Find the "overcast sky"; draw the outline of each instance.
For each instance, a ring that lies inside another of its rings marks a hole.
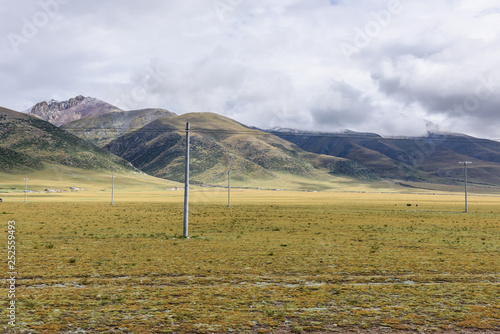
[[[126,110],[153,107],[165,108],[179,114],[206,111],[222,114],[247,124],[265,128],[286,127],[308,130],[337,131],[346,129],[375,132],[384,135],[423,135],[427,130],[458,132],[486,138],[500,138],[500,5],[498,0],[394,0],[390,1],[366,0],[140,0],[40,0],[0,1],[0,75],[0,106],[22,111],[43,100],[66,100],[77,95],[96,97]]]

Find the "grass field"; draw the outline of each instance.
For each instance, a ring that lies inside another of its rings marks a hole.
[[[411,331],[458,332],[472,330],[484,332],[500,330],[500,270],[498,260],[500,253],[500,198],[492,195],[474,195],[469,198],[469,213],[463,213],[463,194],[368,192],[377,189],[366,187],[364,192],[320,192],[232,190],[232,207],[228,208],[225,189],[194,188],[191,194],[190,239],[182,238],[183,191],[164,190],[181,185],[138,175],[123,178],[113,206],[109,205],[109,188],[104,192],[96,174],[91,180],[71,183],[87,189],[79,192],[29,194],[29,203],[23,203],[23,193],[18,191],[2,194],[4,202],[0,204],[0,217],[3,231],[0,243],[7,250],[9,221],[16,220],[16,327],[8,326],[8,288],[2,289],[0,318],[5,332],[140,333],[282,332]],[[4,250],[2,278],[7,283],[7,254]],[[62,179],[52,187],[65,187],[69,183]],[[43,188],[47,184],[34,178],[34,185]],[[4,180],[1,186],[6,190],[11,185]],[[145,182],[141,185],[136,185],[137,177]]]

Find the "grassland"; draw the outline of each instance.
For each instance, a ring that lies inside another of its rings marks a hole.
[[[15,202],[24,200],[24,190],[25,184],[24,177],[28,176],[27,188],[29,192],[27,195],[28,201],[45,202],[63,201],[68,202],[91,201],[95,202],[108,201],[111,197],[113,171],[105,172],[98,170],[90,171],[58,165],[49,165],[43,170],[30,173],[26,175],[0,173],[0,196],[5,201]],[[140,193],[148,193],[153,199],[158,192],[162,192],[163,198],[167,195],[166,190],[177,187],[182,187],[181,183],[156,178],[143,174],[129,171],[125,172],[115,173],[114,191],[116,199],[138,200],[144,198]],[[46,188],[58,191],[52,193],[46,192]],[[72,191],[71,187],[83,189],[79,191]]]
[[[463,214],[462,194],[414,194],[363,192],[318,192],[233,190],[231,208],[226,207],[226,192],[222,189],[192,189],[190,214],[190,239],[181,238],[183,192],[165,190],[176,185],[141,175],[120,176],[123,183],[114,206],[109,205],[109,190],[103,191],[100,178],[110,177],[96,174],[85,180],[74,179],[71,185],[87,187],[86,191],[51,194],[41,193],[29,194],[29,203],[23,203],[23,194],[19,192],[2,193],[5,202],[0,204],[0,217],[3,231],[0,243],[7,246],[7,222],[15,219],[17,228],[17,323],[13,330],[7,326],[7,289],[2,290],[0,317],[7,332],[53,333],[57,332],[118,333],[184,332],[195,333],[228,332],[268,332],[425,331],[444,332],[472,330],[486,332],[500,329],[499,277],[500,233],[500,197],[489,195],[469,197],[469,214]],[[33,178],[34,186],[47,187],[44,174]],[[53,187],[68,185],[66,177]],[[1,187],[8,188],[9,182],[3,179]],[[5,260],[1,273],[8,272]]]

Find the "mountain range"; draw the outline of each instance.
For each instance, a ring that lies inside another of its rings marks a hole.
[[[295,144],[306,151],[346,158],[355,161],[369,169],[379,176],[385,179],[452,184],[463,181],[463,168],[460,162],[468,161],[472,163],[469,167],[470,182],[479,185],[500,185],[500,143],[495,141],[480,139],[461,134],[431,133],[424,137],[400,137],[386,138],[373,133],[358,133],[349,131],[342,133],[313,133],[282,129],[268,131]]]
[[[329,133],[307,132],[290,129],[263,130],[247,126],[231,119],[214,113],[192,113],[179,115],[163,109],[149,109],[125,111],[94,98],[79,96],[67,101],[40,102],[28,111],[30,115],[0,108],[0,133],[2,140],[0,147],[0,170],[40,169],[49,162],[89,168],[131,168],[126,162],[151,175],[182,182],[184,176],[185,128],[187,122],[191,123],[191,170],[193,182],[209,184],[222,184],[230,168],[234,180],[247,181],[252,179],[275,180],[287,174],[305,179],[328,180],[333,177],[347,177],[363,181],[390,180],[402,183],[425,183],[458,184],[463,182],[463,168],[459,161],[470,161],[469,181],[477,186],[500,186],[500,143],[459,134],[430,133],[424,137],[387,138],[374,133],[363,133],[348,131],[341,133]]]

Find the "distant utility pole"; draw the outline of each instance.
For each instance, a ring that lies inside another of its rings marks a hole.
[[[231,207],[231,203],[230,190],[231,192],[230,177],[231,173],[229,169],[228,172],[228,207]]]
[[[115,176],[113,172],[112,177],[112,188],[111,201],[111,205],[114,205],[114,182]]]
[[[189,172],[190,138],[190,125],[189,121],[186,125],[186,148],[185,171],[185,176],[184,211],[183,234],[184,237],[188,238],[188,222],[189,200]]]
[[[26,175],[24,179],[25,180],[25,184],[24,197],[24,203],[28,202],[27,201],[27,182],[28,178]]]
[[[473,163],[469,161],[461,161],[463,162],[459,162],[459,163],[464,165],[465,184],[465,212],[468,212],[468,203],[467,198],[468,200],[467,189],[467,181],[468,183],[467,176],[467,165]]]

